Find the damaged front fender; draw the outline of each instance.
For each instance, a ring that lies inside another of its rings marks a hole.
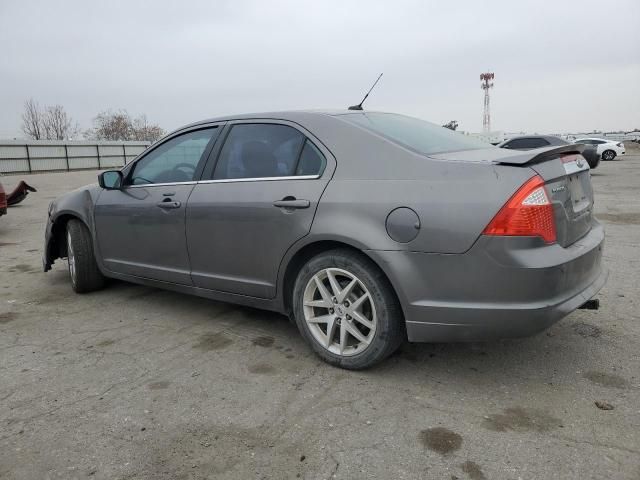
[[[56,259],[66,257],[66,244],[65,235],[67,222],[73,218],[79,219],[86,225],[90,232],[94,233],[93,210],[96,200],[99,195],[100,189],[95,183],[65,194],[54,201],[49,206],[43,254],[43,271],[49,271]]]

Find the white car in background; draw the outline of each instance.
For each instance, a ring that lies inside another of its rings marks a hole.
[[[582,138],[574,140],[574,143],[593,145],[597,147],[597,153],[601,156],[602,160],[613,160],[617,156],[625,154],[625,148],[623,143],[599,138]]]

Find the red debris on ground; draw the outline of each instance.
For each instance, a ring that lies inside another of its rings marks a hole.
[[[37,190],[33,187],[29,185],[24,181],[20,181],[20,182],[12,192],[6,196],[7,205],[12,206],[17,204],[23,201],[27,196],[29,192],[36,192]]]

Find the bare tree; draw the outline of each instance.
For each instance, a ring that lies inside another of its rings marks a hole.
[[[29,139],[39,140],[43,138],[44,134],[43,113],[38,104],[32,97],[28,100],[24,102],[24,111],[22,115],[22,131]]]
[[[133,136],[133,131],[130,116],[125,110],[118,111],[104,111],[99,113],[93,120],[94,128],[85,133],[89,137],[98,140],[117,140],[124,141],[131,140]]]
[[[25,102],[22,117],[22,130],[28,138],[36,140],[44,139],[49,140],[63,140],[70,139],[78,133],[78,126],[72,120],[62,105],[47,106],[43,110],[35,100],[32,98]]]
[[[54,105],[46,108],[43,117],[43,125],[46,139],[55,140],[65,140],[70,139],[76,135],[79,130],[77,124],[74,124],[70,116],[69,116],[61,105]]]
[[[155,142],[165,135],[164,130],[160,126],[148,123],[147,116],[143,114],[133,120],[134,140],[143,141]]]
[[[94,119],[94,128],[86,132],[87,137],[99,140],[110,140],[123,141],[134,140],[155,141],[164,135],[164,130],[157,125],[151,124],[147,120],[146,115],[142,115],[136,118],[132,118],[125,109],[117,111],[105,111],[98,114]]]

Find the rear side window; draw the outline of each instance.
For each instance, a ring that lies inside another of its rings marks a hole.
[[[282,177],[319,174],[324,167],[325,163],[324,157],[306,138],[301,132],[289,126],[274,124],[239,124],[232,127],[220,153],[212,179],[232,179]]]
[[[306,140],[297,166],[296,175],[318,175],[323,171],[326,164],[325,158],[315,145],[308,140]]]
[[[509,144],[509,148],[514,149],[531,149],[549,146],[550,144],[547,140],[539,138],[522,138],[512,140]]]
[[[355,113],[339,115],[338,118],[345,120],[350,123],[363,127],[405,147],[423,154],[429,154],[476,149],[496,148],[489,144],[477,139],[425,121],[403,115],[382,113]]]

